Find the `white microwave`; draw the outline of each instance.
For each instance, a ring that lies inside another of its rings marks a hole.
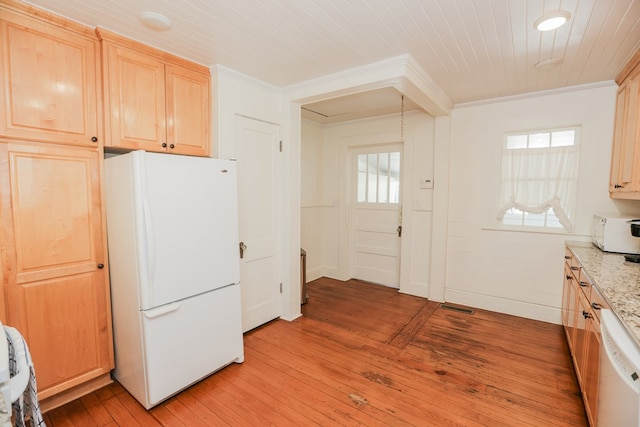
[[[640,238],[636,237],[631,234],[630,221],[640,219],[639,217],[608,216],[595,214],[593,217],[592,228],[592,240],[595,245],[602,250],[607,252],[640,254]]]

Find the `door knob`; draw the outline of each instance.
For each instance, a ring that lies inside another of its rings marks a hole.
[[[402,231],[402,227],[400,224],[397,228],[398,237],[401,237]]]
[[[247,248],[246,244],[243,243],[245,242],[240,242],[239,244],[240,258],[242,259],[244,255],[244,252]]]
[[[98,265],[97,263],[97,268],[100,269],[104,268],[104,264],[100,263]]]

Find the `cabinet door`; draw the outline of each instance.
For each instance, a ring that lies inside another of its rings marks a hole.
[[[210,155],[210,89],[210,76],[184,68],[172,65],[166,65],[167,107],[168,118],[167,135],[168,151],[172,153],[203,156]]]
[[[624,153],[624,138],[626,133],[624,128],[625,120],[625,105],[627,104],[628,92],[628,88],[626,84],[618,88],[616,102],[616,109],[614,127],[614,133],[610,182],[609,192],[620,192],[623,187],[623,162],[622,157]]]
[[[575,287],[573,283],[575,280],[568,264],[564,263],[564,277],[562,291],[562,321],[569,345],[569,349],[573,354],[573,345],[575,333],[576,314]]]
[[[107,121],[107,128],[105,146],[118,147],[151,151],[165,151],[166,141],[164,64],[153,57],[144,55],[136,51],[108,43],[104,45],[105,65],[105,106]]]
[[[3,10],[0,20],[2,64],[0,68],[0,134],[7,137],[78,145],[97,146],[97,142],[91,140],[98,137],[98,124],[96,63],[98,48],[98,41],[50,24]]]
[[[584,380],[584,392],[585,408],[593,426],[597,417],[597,406],[599,378],[600,354],[601,335],[600,328],[600,323],[596,317],[591,317],[587,322],[588,340],[585,352],[585,360],[584,367],[586,371],[583,376]]]
[[[639,127],[638,118],[640,111],[640,73],[636,73],[625,82],[618,90],[616,106],[616,116],[615,120],[610,189],[611,193],[627,193],[640,191],[640,174],[636,170],[640,155],[640,151],[637,146],[640,142],[638,132]]]
[[[588,340],[587,321],[587,317],[585,313],[589,314],[590,308],[587,298],[579,287],[576,290],[577,295],[576,302],[576,319],[574,353],[574,357],[577,376],[582,389],[584,389],[585,355]]]
[[[109,372],[113,365],[107,269],[104,248],[100,185],[99,154],[97,150],[41,144],[0,143],[0,194],[3,243],[4,284],[7,295],[7,315],[9,324],[16,327],[25,337],[30,348],[38,377],[39,397],[43,399]]]

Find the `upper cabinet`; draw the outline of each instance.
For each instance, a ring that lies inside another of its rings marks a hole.
[[[639,118],[640,110],[640,50],[616,78],[619,88],[617,94],[611,172],[609,191],[612,198],[627,199],[640,199],[640,122]]]
[[[105,146],[120,149],[141,149],[150,151],[201,156],[211,156],[210,72],[208,68],[151,48],[124,38],[103,29],[98,29],[97,33],[102,42],[105,107]]]
[[[68,22],[63,25],[57,25],[0,7],[0,51],[1,56],[0,77],[0,136],[8,138],[98,147],[99,123],[98,99],[99,78],[97,62],[99,55],[99,42],[90,29]]]

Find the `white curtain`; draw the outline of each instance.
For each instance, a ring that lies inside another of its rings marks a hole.
[[[573,227],[572,221],[576,196],[579,158],[579,149],[577,145],[559,147],[543,148],[504,149],[502,160],[502,174],[500,208],[497,215],[498,220],[502,220],[506,212],[512,208],[525,212],[538,214],[543,213],[552,208],[560,223],[569,233]]]

